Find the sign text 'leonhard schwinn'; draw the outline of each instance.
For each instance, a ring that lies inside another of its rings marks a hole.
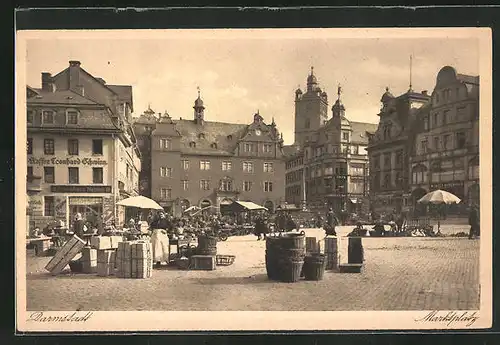
[[[28,157],[28,165],[38,165],[42,166],[47,165],[86,165],[90,166],[101,165],[107,165],[107,161],[99,158],[62,158],[56,157],[48,158],[42,157],[38,158],[34,157]]]

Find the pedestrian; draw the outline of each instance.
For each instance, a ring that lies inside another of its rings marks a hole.
[[[73,233],[77,236],[81,238],[82,238],[85,232],[85,223],[84,221],[81,213],[76,213],[75,218],[75,220],[73,224]]]
[[[166,220],[166,216],[163,212],[160,213],[158,222],[156,224],[158,228],[152,229],[151,241],[153,254],[153,261],[156,263],[156,267],[160,267],[162,262],[169,262],[170,252],[169,238],[167,234],[167,228],[168,224]]]
[[[338,219],[335,215],[332,208],[329,208],[329,209],[326,216],[327,222],[325,228],[326,236],[336,236],[336,230],[335,228],[339,223]]]
[[[475,236],[479,236],[480,234],[480,223],[479,212],[478,208],[476,204],[472,204],[470,209],[469,216],[469,222],[470,228],[469,235],[469,239],[473,239]]]

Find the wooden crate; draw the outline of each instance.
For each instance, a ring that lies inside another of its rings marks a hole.
[[[216,268],[216,256],[208,255],[194,255],[190,257],[190,268],[194,270],[215,270]]]
[[[118,248],[116,253],[117,271],[116,275],[121,278],[151,278],[153,267],[152,247],[150,241],[127,241],[119,243]]]
[[[110,250],[99,250],[97,253],[97,275],[102,276],[109,276],[115,274],[116,251],[112,249]]]
[[[97,249],[94,249],[90,247],[84,247],[81,252],[82,252],[81,263],[82,261],[82,272],[90,274],[98,272],[97,271]]]
[[[74,235],[70,240],[66,242],[64,246],[58,250],[54,256],[45,267],[46,270],[50,272],[54,275],[60,274],[63,270],[76,255],[81,252],[85,245],[85,241]]]
[[[49,238],[43,238],[41,239],[33,239],[29,242],[35,247],[35,250],[36,256],[47,256],[49,250],[51,246],[51,239]]]
[[[123,242],[123,237],[119,236],[95,236],[91,238],[91,246],[96,249],[98,250],[117,249],[118,247],[118,243]]]

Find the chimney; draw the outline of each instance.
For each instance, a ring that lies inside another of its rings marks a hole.
[[[422,93],[422,95],[428,96],[428,90],[424,90],[420,93]]]
[[[78,61],[69,61],[69,89],[78,93],[77,88],[80,84],[80,67],[81,63]]]
[[[43,72],[42,73],[42,90],[45,91],[49,92],[53,92],[52,85],[51,87],[52,82],[52,78],[51,73]]]

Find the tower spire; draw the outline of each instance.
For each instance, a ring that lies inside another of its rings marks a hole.
[[[340,84],[338,84],[338,88],[337,93],[338,97],[338,101],[340,101],[340,96],[342,92],[342,89]]]
[[[198,98],[200,98],[200,92],[201,94],[200,88],[201,87],[197,86]]]
[[[408,90],[409,92],[413,91],[412,88],[412,58],[413,58],[411,53],[410,58],[410,73],[409,78],[410,76],[409,81],[409,90]]]
[[[311,76],[315,74],[313,73],[314,71],[313,72],[314,68],[315,67],[311,66]]]

